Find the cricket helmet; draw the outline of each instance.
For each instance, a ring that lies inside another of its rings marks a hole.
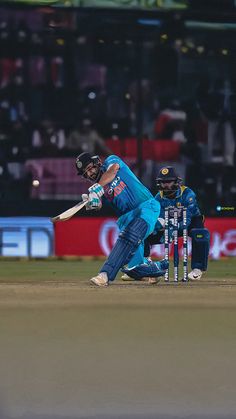
[[[156,179],[157,183],[157,186],[159,191],[163,191],[164,196],[168,197],[169,198],[174,198],[177,190],[178,190],[182,182],[182,180],[178,175],[176,172],[174,167],[170,166],[166,166],[161,168],[158,175]],[[168,183],[172,184],[169,186],[165,186],[164,188],[164,184],[168,184]]]
[[[102,163],[100,157],[96,155],[92,155],[88,152],[84,152],[77,156],[75,164],[76,164],[77,173],[78,175],[90,180],[93,182],[97,182],[100,178],[102,174],[102,170],[101,169]],[[86,173],[87,169],[90,164],[92,164],[92,166],[91,167],[96,169],[96,170],[92,176],[88,176]]]

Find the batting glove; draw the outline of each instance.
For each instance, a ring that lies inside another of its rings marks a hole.
[[[99,206],[94,206],[94,202],[93,204],[90,200],[89,202],[89,195],[87,194],[82,194],[82,200],[84,201],[88,201],[86,205],[85,206],[86,210],[98,210],[102,207],[102,203],[100,199],[99,198],[100,204]]]
[[[104,193],[104,189],[103,188],[100,184],[96,183],[93,185],[88,189],[89,193],[93,193],[92,192],[96,194],[97,194],[98,198],[101,198],[102,197]]]
[[[92,210],[95,208],[91,208],[90,201],[89,203],[89,198],[88,194],[82,194],[82,200],[84,201],[88,201],[85,206],[86,210]]]
[[[89,210],[99,210],[102,206],[102,202],[100,198],[98,197],[97,193],[93,192],[90,192],[88,196],[88,203],[87,205]]]

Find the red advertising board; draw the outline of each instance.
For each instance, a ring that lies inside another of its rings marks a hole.
[[[108,255],[116,240],[118,235],[118,230],[115,218],[98,218],[82,217],[80,218],[75,218],[65,222],[60,222],[55,225],[55,254],[58,256],[67,256],[71,255],[84,256],[104,256]],[[236,256],[236,218],[207,218],[205,224],[211,234],[210,257],[216,259],[225,256]],[[158,258],[164,256],[164,250],[162,245],[158,246],[154,246],[152,250],[152,255]],[[189,249],[191,252],[191,238],[189,241]]]

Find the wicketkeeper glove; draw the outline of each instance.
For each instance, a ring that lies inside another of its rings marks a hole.
[[[104,194],[104,190],[102,186],[100,184],[96,183],[95,184],[91,186],[88,190],[89,192],[89,196],[92,192],[96,194],[97,194],[97,195],[100,199]]]
[[[96,199],[90,199],[88,194],[82,194],[82,199],[83,201],[87,201],[88,200],[87,204],[85,206],[86,210],[97,210],[101,209],[102,205],[102,201],[95,194]]]

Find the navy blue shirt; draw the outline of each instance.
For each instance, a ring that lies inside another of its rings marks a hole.
[[[160,215],[159,217],[164,219],[164,214],[165,208],[172,206],[178,208],[179,208],[178,215],[179,220],[181,225],[182,217],[182,211],[180,207],[185,207],[187,210],[187,226],[189,226],[193,217],[201,215],[200,209],[199,209],[196,198],[196,194],[187,186],[181,185],[176,192],[176,198],[172,199],[165,197],[162,191],[158,192],[155,198],[160,203],[161,207]],[[173,216],[170,212],[170,217],[174,217]]]

